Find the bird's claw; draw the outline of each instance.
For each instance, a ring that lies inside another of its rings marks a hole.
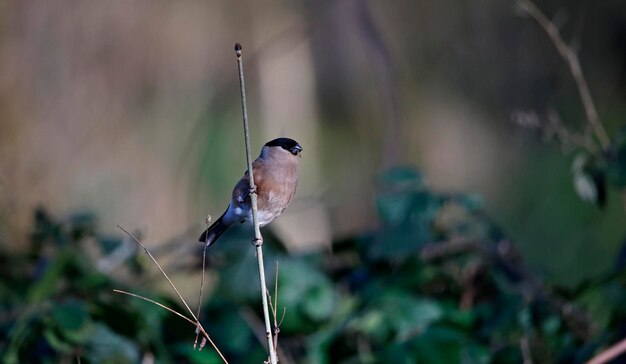
[[[262,246],[263,244],[263,239],[261,238],[255,238],[252,240],[252,244],[256,247]]]

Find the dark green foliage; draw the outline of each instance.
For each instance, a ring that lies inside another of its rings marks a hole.
[[[481,198],[471,195],[436,193],[427,188],[420,173],[410,168],[392,169],[380,177],[376,205],[381,219],[381,228],[334,243],[333,252],[304,256],[289,256],[275,238],[266,232],[266,260],[268,286],[273,293],[275,260],[279,263],[278,321],[286,308],[279,339],[283,354],[298,363],[521,363],[524,359],[520,343],[526,342],[535,362],[581,363],[620,337],[626,317],[625,275],[621,266],[595,282],[587,282],[571,289],[545,286],[536,274],[530,272],[503,233],[484,215]],[[2,283],[0,287],[0,360],[4,363],[73,361],[78,356],[83,363],[138,363],[148,352],[160,363],[217,363],[222,361],[208,344],[202,351],[193,350],[194,326],[150,303],[111,292],[115,288],[137,292],[185,313],[177,301],[145,291],[146,261],[138,250],[117,267],[133,276],[132,285],[120,283],[98,269],[98,264],[119,250],[136,246],[122,237],[98,236],[94,216],[82,213],[60,222],[40,210],[35,213],[31,250],[25,253],[0,252]],[[223,237],[228,240],[208,250],[208,268],[219,277],[215,290],[205,299],[202,322],[231,363],[261,363],[266,357],[263,345],[253,331],[262,328],[256,266],[248,245],[249,231],[233,231]],[[607,166],[611,181],[620,181],[620,168]],[[580,162],[580,173],[588,173],[587,160]]]
[[[609,150],[605,152],[605,157],[607,168],[608,179],[610,183],[620,188],[626,188],[626,130],[622,130],[612,142]]]

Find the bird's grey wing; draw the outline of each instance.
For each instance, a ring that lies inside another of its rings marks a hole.
[[[235,216],[240,222],[244,222],[248,217],[251,211],[251,206],[249,180],[249,174],[247,170],[244,175],[238,182],[233,189],[232,194],[231,203],[229,207],[230,214]],[[254,162],[253,164],[253,171],[254,169]],[[256,178],[256,172],[255,175]]]
[[[232,204],[238,205],[244,203],[249,203],[250,198],[249,196],[250,192],[249,187],[249,175],[247,170],[244,175],[238,182],[235,186],[232,192]]]

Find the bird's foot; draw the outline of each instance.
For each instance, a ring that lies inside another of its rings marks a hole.
[[[262,246],[263,244],[263,239],[261,238],[255,238],[252,240],[252,244],[256,247]]]

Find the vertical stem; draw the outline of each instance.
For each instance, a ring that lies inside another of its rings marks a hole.
[[[277,358],[273,343],[270,320],[264,268],[262,245],[263,239],[260,230],[257,213],[257,200],[256,187],[254,183],[250,146],[247,107],[243,69],[242,50],[241,46],[238,42],[235,46],[235,50],[237,58],[242,106],[244,134],[249,179],[250,197],[251,201],[252,217],[254,228],[254,243],[256,247],[256,252],[258,264],[264,318],[269,351],[271,364],[277,364]]]

